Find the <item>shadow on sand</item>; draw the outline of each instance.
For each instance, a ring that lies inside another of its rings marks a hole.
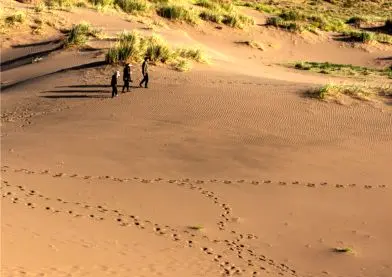
[[[62,40],[60,37],[59,39],[57,39],[46,41],[39,42],[27,44],[20,44],[10,46],[13,48],[21,48],[34,47],[47,45],[52,44],[57,44],[63,41]]]
[[[3,93],[7,90],[18,85],[20,85],[28,82],[33,80],[49,76],[59,73],[76,70],[84,69],[93,68],[105,65],[107,64],[106,61],[97,61],[89,63],[80,65],[62,69],[55,71],[50,73],[44,74],[40,76],[29,78],[25,80],[18,81],[14,83],[3,85],[1,87],[1,93]]]
[[[40,96],[41,98],[54,99],[70,99],[93,98],[111,98],[111,94],[109,95],[84,95],[80,94],[78,95],[54,95]]]
[[[108,90],[53,90],[49,91],[44,91],[40,93],[103,93],[101,92],[107,93],[112,92]]]

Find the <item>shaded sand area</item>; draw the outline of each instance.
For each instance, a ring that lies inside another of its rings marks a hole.
[[[158,32],[173,44],[201,45],[212,61],[211,65],[196,64],[191,72],[177,72],[166,66],[151,66],[149,89],[137,88],[141,76],[139,66],[135,65],[132,90],[113,99],[108,84],[115,67],[104,64],[104,55],[111,39],[90,41],[90,49],[59,49],[62,37],[54,37],[52,42],[19,41],[19,46],[2,50],[2,67],[1,119],[1,276],[98,277],[110,276],[137,277],[165,276],[180,277],[207,276],[392,277],[392,208],[391,203],[392,111],[390,98],[366,102],[347,97],[340,104],[308,98],[306,92],[330,81],[356,83],[355,79],[299,72],[283,67],[278,63],[302,59],[349,63],[351,59],[360,66],[386,67],[392,49],[358,49],[336,41],[299,37],[280,31],[254,28],[247,32],[203,26],[199,29],[169,23]],[[85,10],[78,10],[67,15],[74,23],[82,16],[113,35],[124,29],[136,29],[148,33],[143,24]],[[246,47],[237,42],[256,39],[278,47],[269,46],[263,51]],[[390,79],[375,78],[368,81],[390,83]],[[33,63],[27,61],[37,57],[43,58]],[[257,22],[266,20],[255,15]]]

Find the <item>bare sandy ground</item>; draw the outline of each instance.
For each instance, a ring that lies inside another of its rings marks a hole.
[[[100,51],[55,51],[38,63],[20,66],[2,72],[2,86],[13,85],[2,92],[1,177],[1,268],[2,276],[136,276],[219,276],[388,277],[392,275],[392,230],[391,197],[392,117],[390,102],[374,104],[347,99],[344,104],[329,103],[303,97],[307,89],[329,81],[327,77],[310,74],[300,74],[271,64],[292,59],[322,60],[347,62],[351,59],[360,65],[385,66],[378,58],[391,56],[389,51],[346,48],[336,41],[317,42],[272,32],[245,34],[209,29],[194,30],[169,24],[160,32],[174,43],[189,45],[196,42],[204,47],[213,58],[213,66],[199,65],[192,72],[180,73],[161,67],[152,67],[150,89],[135,88],[115,99],[110,98],[109,78],[115,68],[93,64],[103,60]],[[236,45],[235,41],[249,38],[277,40],[283,47],[261,51]],[[109,20],[112,33],[138,24],[100,14],[95,21],[98,26]],[[14,59],[35,51],[44,51],[48,45],[24,51],[12,49],[2,53],[2,57]],[[350,248],[350,253],[333,252],[335,247]],[[140,78],[139,67],[134,72],[135,86]],[[336,82],[355,82],[351,79],[332,78]],[[213,41],[205,34],[216,31]],[[70,20],[76,20],[78,14],[70,13]]]

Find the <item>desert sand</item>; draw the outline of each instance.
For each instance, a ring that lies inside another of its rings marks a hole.
[[[1,98],[1,276],[98,277],[108,276],[139,277],[165,276],[176,277],[207,276],[392,277],[392,180],[391,173],[392,151],[392,118],[391,101],[367,102],[350,99],[337,103],[305,98],[304,91],[329,82],[357,82],[353,79],[300,72],[276,65],[284,61],[307,60],[335,62],[377,67],[387,66],[392,48],[366,50],[333,40],[299,36],[258,26],[246,32],[205,26],[199,29],[169,22],[158,33],[175,45],[199,45],[212,57],[211,65],[196,64],[192,71],[184,73],[162,66],[150,66],[150,88],[137,88],[141,76],[139,63],[134,65],[132,91],[112,99],[109,85],[112,72],[121,68],[103,64],[103,55],[110,42],[92,41],[90,51],[58,49],[59,36],[34,41],[29,37],[15,37],[2,47]],[[111,34],[127,29],[150,33],[140,22],[130,22],[118,17],[78,8],[67,15],[72,23],[87,20]],[[248,48],[233,42],[251,38],[273,45],[263,51]],[[37,63],[26,63],[24,56],[53,51]],[[337,253],[334,248],[347,248],[348,253]],[[265,19],[252,12],[260,23]]]

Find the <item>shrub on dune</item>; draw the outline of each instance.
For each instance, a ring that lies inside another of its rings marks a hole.
[[[50,8],[70,8],[75,5],[75,0],[45,0],[45,5]]]
[[[357,31],[351,31],[349,32],[344,32],[343,34],[347,36],[351,39],[355,41],[366,43],[375,40],[375,37],[374,33],[363,31],[365,32]]]
[[[89,2],[95,6],[100,7],[105,7],[112,6],[114,4],[114,0],[89,0]]]
[[[23,23],[24,22],[26,18],[26,14],[25,13],[21,11],[18,11],[13,14],[5,17],[4,22],[8,25],[14,25],[19,23]]]
[[[181,59],[174,63],[173,67],[178,71],[184,72],[189,71],[192,67],[192,63],[190,61],[183,59]]]
[[[69,31],[65,40],[65,44],[67,47],[72,46],[80,46],[85,44],[88,40],[90,36],[96,36],[99,32],[99,30],[93,28],[90,24],[86,22],[81,23],[73,26]]]
[[[184,6],[178,5],[168,4],[167,4],[160,6],[157,10],[157,14],[160,16],[171,20],[182,21],[192,24],[197,24],[198,20],[198,16],[194,11],[190,10]]]
[[[252,25],[254,24],[254,20],[251,18],[247,16],[241,14],[233,13],[234,14],[229,14],[225,15],[223,20],[222,22],[226,25],[236,28],[241,28],[241,29],[248,25]]]
[[[209,10],[204,10],[206,11],[202,11],[199,16],[200,16],[201,19],[205,21],[209,21],[214,23],[218,23],[219,24],[223,22],[224,16],[221,12],[217,11]]]
[[[181,56],[179,57],[190,59],[199,62],[204,63],[208,62],[206,57],[204,56],[202,51],[199,49],[193,49],[181,48],[176,50],[176,55]]]
[[[146,12],[149,8],[149,4],[144,0],[114,0],[114,4],[118,5],[124,12],[129,13],[135,13]]]
[[[339,96],[344,95],[357,99],[362,100],[369,100],[375,96],[388,96],[392,95],[392,86],[388,85],[384,86],[379,86],[357,85],[345,85],[327,84],[316,89],[308,91],[306,94],[310,97],[315,98],[322,99],[322,100],[330,98],[339,98]]]

